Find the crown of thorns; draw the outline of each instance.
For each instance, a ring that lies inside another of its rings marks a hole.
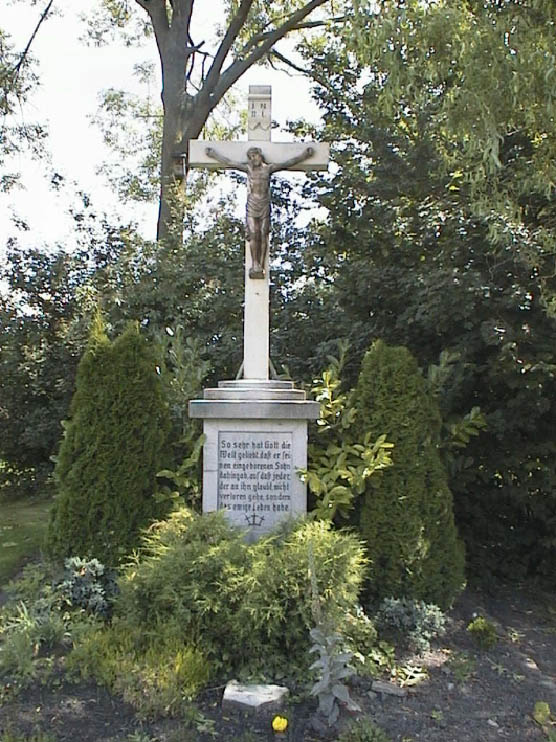
[[[257,153],[261,155],[262,158],[263,154],[261,148],[257,147],[252,147],[247,150],[247,157],[250,157],[251,154],[253,154]]]

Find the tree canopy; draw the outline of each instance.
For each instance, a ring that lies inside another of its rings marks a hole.
[[[391,116],[399,130],[410,138],[419,136],[419,123],[425,110],[434,132],[435,150],[447,179],[446,187],[456,191],[465,186],[474,214],[487,220],[490,239],[508,247],[514,231],[522,229],[532,246],[528,256],[532,266],[538,266],[538,254],[554,251],[554,200],[556,185],[556,89],[554,82],[556,51],[556,8],[550,0],[488,0],[481,2],[390,0],[377,4],[355,0],[353,20],[342,41],[351,50],[360,65],[366,69],[376,95],[376,109]],[[550,291],[545,297],[548,307],[556,307]]]

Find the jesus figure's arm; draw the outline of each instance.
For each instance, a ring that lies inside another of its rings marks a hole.
[[[205,150],[205,154],[209,157],[216,160],[221,163],[228,166],[239,170],[244,172],[248,172],[248,168],[246,163],[237,162],[230,159],[224,155],[218,153],[215,149],[211,147],[207,147]]]
[[[271,174],[279,170],[287,169],[309,158],[313,155],[315,151],[313,147],[307,147],[302,154],[291,158],[283,162],[270,165]]]

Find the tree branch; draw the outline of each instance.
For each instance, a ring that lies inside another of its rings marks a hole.
[[[238,34],[245,23],[250,9],[254,0],[242,0],[242,1],[235,15],[229,23],[228,28],[215,56],[214,61],[207,74],[206,80],[203,86],[203,91],[206,87],[207,98],[219,77],[226,58]]]
[[[269,53],[274,56],[286,65],[296,71],[306,76],[312,76],[312,73],[310,69],[301,67],[290,60],[286,57],[280,52],[274,49]]]
[[[272,31],[266,32],[264,41],[246,57],[237,59],[221,74],[218,82],[211,91],[208,87],[208,92],[214,100],[214,106],[218,102],[232,85],[254,64],[262,59],[270,50],[274,44],[295,28],[314,10],[329,1],[327,0],[313,0],[290,16],[286,22]]]
[[[331,89],[329,82],[318,75],[311,69],[302,67],[296,64],[286,57],[280,52],[273,48],[270,53],[271,56],[275,56],[279,61],[296,71],[312,79],[325,88]]]
[[[26,59],[35,38],[42,24],[46,19],[55,0],[50,0],[42,13],[36,26],[30,38],[17,63],[13,68],[12,73],[14,81],[18,78],[21,69]]]
[[[290,29],[292,31],[302,30],[306,29],[319,27],[327,25],[329,23],[338,23],[347,19],[347,16],[340,16],[324,21],[309,21],[297,24],[294,28]],[[241,55],[249,51],[250,49],[266,39],[266,38],[274,32],[270,31],[258,34],[254,36],[245,44],[240,53]]]

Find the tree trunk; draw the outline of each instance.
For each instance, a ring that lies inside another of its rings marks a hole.
[[[162,144],[160,184],[160,198],[157,228],[157,241],[168,243],[180,237],[184,218],[185,188],[185,178],[175,177],[179,163],[176,159],[177,144],[181,139],[181,124],[179,115],[174,111],[170,112],[165,108],[164,116]]]
[[[175,53],[170,65],[163,65],[163,69],[169,71],[164,74],[162,99],[164,112],[163,125],[160,182],[160,202],[157,229],[157,241],[166,243],[181,239],[185,212],[185,193],[187,160],[180,162],[181,157],[187,157],[187,144],[190,139],[198,138],[208,117],[217,102],[199,94],[191,97],[184,92],[184,78],[178,72],[185,69],[186,55],[182,55],[184,60],[182,64],[176,64]]]

